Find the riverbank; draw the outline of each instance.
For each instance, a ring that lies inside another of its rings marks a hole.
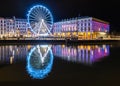
[[[69,44],[111,44],[115,43],[119,44],[120,42],[120,40],[0,40],[0,44],[39,44],[37,43],[42,44],[60,44],[58,43],[62,44],[60,43],[66,44],[64,43]]]

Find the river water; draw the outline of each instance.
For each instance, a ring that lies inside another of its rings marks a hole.
[[[30,83],[39,84],[57,83],[57,85],[64,84],[62,83],[69,85],[75,85],[77,84],[78,86],[83,85],[101,86],[101,85],[105,86],[110,85],[108,86],[120,85],[120,57],[120,46],[118,45],[107,45],[103,44],[99,45],[83,45],[79,44],[75,45],[55,44],[48,44],[22,45],[13,45],[8,44],[10,45],[0,45],[0,82],[3,84],[7,82],[8,83],[14,83],[14,85],[20,83],[25,83],[30,85],[34,85]]]

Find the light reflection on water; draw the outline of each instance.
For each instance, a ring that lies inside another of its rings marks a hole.
[[[26,60],[26,70],[30,77],[36,79],[42,79],[46,77],[51,72],[54,60],[52,59],[55,58],[59,58],[70,62],[79,63],[90,65],[91,65],[95,62],[101,61],[104,58],[108,56],[109,56],[110,52],[109,49],[109,45],[79,45],[75,46],[71,45],[70,46],[64,45],[18,45],[20,46],[14,45],[7,45],[3,46],[0,46],[0,65],[5,64],[14,64],[20,61],[22,61]]]
[[[51,46],[45,45],[38,45],[34,47],[34,49],[33,47],[29,53],[29,54],[27,58],[27,70],[29,74],[32,78],[38,79],[42,79],[46,77],[51,70],[52,69],[53,59],[53,54],[51,48]]]
[[[95,45],[85,45],[71,46],[59,45],[55,45],[54,47],[53,45],[53,50],[54,56],[56,56],[60,58],[65,59],[65,60],[75,62],[87,64],[91,64],[93,63],[101,60],[101,58],[103,58],[109,55],[109,45],[99,45],[101,46]]]
[[[3,45],[5,46],[0,46],[0,64],[12,64],[17,62],[21,60],[25,60],[27,56],[27,54],[29,51],[33,46],[31,45],[26,45],[28,46],[22,45]]]

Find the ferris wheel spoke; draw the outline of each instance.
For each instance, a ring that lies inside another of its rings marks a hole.
[[[46,18],[46,21],[50,22],[48,21],[52,22],[54,21],[50,18]]]
[[[35,11],[36,15],[37,15],[39,11],[38,10],[38,6]]]
[[[46,15],[50,13],[50,11],[49,13],[47,9],[46,8],[45,13]]]
[[[46,21],[46,24],[52,24],[51,21]]]
[[[36,19],[36,17],[32,15],[29,15],[29,19]]]
[[[45,12],[48,13],[48,11],[49,10],[45,9]]]
[[[47,17],[51,15],[49,14],[48,12],[45,16]]]
[[[34,20],[38,21],[38,16],[33,16],[29,19],[36,19]]]
[[[52,21],[52,19],[50,18],[46,18],[46,21]]]
[[[37,8],[36,11],[36,16],[40,15],[39,14],[39,8]]]
[[[45,17],[45,20],[47,20],[51,18],[48,16],[49,17]]]
[[[35,13],[37,12],[34,12],[34,10],[29,14],[35,16],[37,15]]]
[[[36,14],[36,10],[33,10],[32,13],[35,17]]]
[[[28,21],[33,22],[37,22],[37,20],[35,19],[31,19]]]
[[[37,20],[39,19],[36,17],[39,17],[34,14],[32,14],[29,16]]]

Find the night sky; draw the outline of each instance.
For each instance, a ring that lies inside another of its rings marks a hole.
[[[119,0],[0,0],[0,17],[11,17],[16,16],[18,18],[26,18],[26,15],[29,9],[33,6],[37,4],[41,4],[47,7],[52,13],[54,17],[54,20],[55,22],[60,20],[65,19],[76,17],[79,15],[84,16],[96,17],[97,18],[110,22],[111,27],[111,31],[120,31],[120,15],[119,8],[120,10]]]

